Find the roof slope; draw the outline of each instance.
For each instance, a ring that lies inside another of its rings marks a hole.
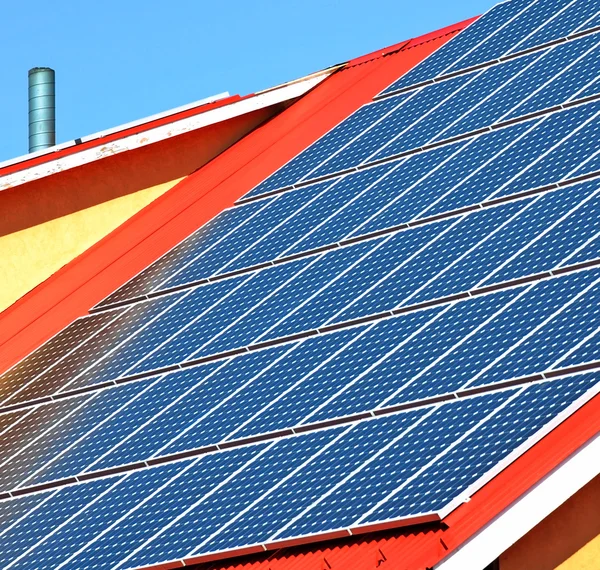
[[[455,36],[407,43],[344,67],[287,110],[185,180],[7,316],[6,363],[52,332],[59,333],[3,375],[0,387],[5,453],[0,482],[0,555],[6,568],[174,568],[239,556],[260,555],[240,563],[260,566],[265,552],[277,552],[267,565],[285,567],[317,557],[344,557],[348,551],[373,554],[372,564],[391,559],[409,569],[435,565],[500,517],[507,507],[572,463],[574,453],[598,433],[600,256],[598,250],[600,87],[596,84],[599,37],[593,1],[514,0],[500,4]]]

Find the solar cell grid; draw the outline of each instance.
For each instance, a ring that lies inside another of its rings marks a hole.
[[[375,168],[366,170],[338,179],[332,184],[314,200],[298,211],[261,241],[250,246],[247,250],[231,263],[218,272],[222,274],[273,260],[286,255],[293,246],[304,238],[323,221],[334,214],[343,207],[359,193],[365,192],[378,179],[383,176],[393,167],[390,163]],[[330,239],[320,245],[335,243]]]
[[[538,31],[531,35],[510,51],[510,52],[527,50],[532,47],[541,45],[570,33],[593,28],[594,24],[593,20],[594,16],[598,14],[598,9],[593,2],[583,0],[579,0],[574,3],[569,5],[567,9],[557,14],[550,20]]]
[[[88,368],[96,364],[99,358],[108,354],[132,334],[147,322],[155,318],[179,296],[171,295],[156,300],[134,305],[129,309],[120,313],[118,317],[86,342],[82,344],[59,361],[55,365],[28,382],[28,378],[24,380],[24,386],[4,401],[4,405],[19,403],[49,395],[68,388],[74,388],[82,386],[77,381],[78,376]]]
[[[489,12],[473,23],[463,32],[402,77],[380,94],[384,95],[407,89],[438,77],[451,74],[493,61],[503,56],[514,55],[549,44],[570,35],[593,29],[597,26],[598,11],[592,2],[585,0],[560,0],[556,2],[507,2],[496,6]],[[489,33],[482,40],[480,35],[484,30]]]
[[[599,391],[600,219],[598,59],[597,7],[589,0],[513,0],[501,3],[267,179],[229,209],[189,237],[98,305],[99,313],[80,319],[0,378],[0,565],[4,568],[132,568],[259,545],[272,549],[281,541],[390,521],[442,518]],[[132,306],[105,311],[115,303]]]
[[[600,348],[600,330],[597,329],[567,353],[560,360],[560,366],[574,366],[583,364],[591,361],[598,360],[598,355]]]
[[[78,319],[69,325],[32,353],[0,376],[0,401],[5,402],[14,394],[23,388],[25,384],[36,377],[49,367],[54,365],[83,343],[120,315],[120,311],[94,315]]]
[[[526,115],[561,104],[573,98],[597,77],[593,70],[599,52],[600,34],[596,34],[553,47],[546,51],[524,56],[514,61],[528,63],[517,75],[508,67],[509,80],[488,98],[472,108],[446,129],[440,131],[435,138],[441,140],[479,129],[495,122]],[[509,64],[501,64],[495,69],[501,69]],[[561,79],[566,74],[566,80]]]
[[[197,281],[225,271],[235,261],[250,247],[265,240],[269,240],[271,233],[276,231],[283,224],[294,217],[300,211],[309,206],[332,182],[325,182],[278,196],[274,201],[239,232],[234,232],[229,239],[225,239],[215,248],[189,265],[185,266],[162,284],[161,288],[175,287]]]
[[[586,208],[579,212],[579,207],[575,204],[577,196],[580,196],[579,191],[573,191],[573,189],[567,189],[563,191],[551,193],[544,196],[540,207],[540,211],[544,211],[546,202],[551,205],[558,200],[561,195],[569,199],[563,204],[557,202],[558,205],[553,207],[566,207],[572,202],[574,207],[576,207],[574,220],[567,218],[559,220],[565,224],[559,225],[557,229],[551,228],[545,231],[543,236],[537,236],[536,240],[540,241],[541,237],[545,238],[538,247],[544,250],[543,245],[544,243],[560,241],[561,246],[549,249],[547,254],[543,256],[525,251],[521,258],[517,257],[515,261],[509,266],[508,273],[503,274],[503,278],[498,278],[493,282],[505,281],[505,280],[536,272],[540,270],[552,267],[552,263],[560,262],[562,258],[569,255],[587,241],[593,238],[597,230],[594,223],[587,223],[582,225],[577,222],[582,216],[586,217],[586,213],[593,213],[597,207],[595,199],[586,204]],[[273,322],[286,316],[290,315],[291,320],[286,320],[283,328],[275,326],[274,333],[267,333],[267,338],[275,338],[301,330],[305,330],[314,324],[314,316],[322,317],[337,306],[342,307],[346,298],[349,301],[356,298],[365,287],[369,288],[368,282],[361,286],[361,280],[351,276],[347,281],[350,286],[349,289],[344,286],[345,294],[340,291],[339,287],[333,287],[319,295],[312,294],[315,300],[311,300],[311,290],[305,291],[307,304],[295,308],[288,303],[298,301],[297,295],[291,294],[284,289],[279,296],[283,299],[287,299],[286,304],[282,305],[279,303],[280,308],[279,312],[268,308],[272,305],[267,304],[264,308],[269,309],[265,312],[272,321],[263,321],[265,319],[249,317],[250,328],[250,332],[257,330],[252,322],[259,321],[269,326],[269,322]],[[502,265],[503,257],[498,257],[499,253],[490,253],[494,250],[489,248],[495,243],[497,252],[499,250],[504,257],[513,252],[508,246],[510,240],[504,238],[505,235],[509,235],[516,231],[518,232],[513,238],[515,246],[521,245],[521,250],[525,250],[526,243],[522,244],[517,240],[519,226],[514,229],[509,223],[503,235],[502,233],[486,247],[482,246],[477,247],[471,256],[481,256],[490,260],[494,260],[495,265]],[[144,338],[138,335],[124,344],[122,349],[115,351],[111,356],[112,360],[106,358],[104,362],[128,363],[128,359],[134,358],[139,359],[136,355],[144,351],[138,351],[131,348],[136,346],[135,338]],[[386,267],[385,262],[386,256],[383,257],[374,257],[369,261],[373,267],[369,269],[368,263],[365,269],[360,263],[356,269],[358,276],[362,275],[373,282],[373,278],[377,276],[377,271],[384,271],[384,276],[393,266],[386,271]],[[176,331],[182,340],[187,338],[192,339],[197,338],[193,335],[186,336],[186,329],[181,331],[181,325],[173,326],[176,321],[164,316],[155,321],[158,332],[167,325],[166,330]],[[473,278],[485,268],[486,264],[468,264],[469,256],[463,262],[465,268],[464,272],[460,264],[453,270],[460,275],[463,280],[468,277]],[[434,288],[427,290],[415,298],[413,293],[414,301],[419,301],[425,298],[431,298],[440,297],[454,292],[438,288],[439,280],[437,283],[433,281]],[[335,283],[340,279],[340,285],[344,283],[344,275],[339,273],[339,271],[332,271],[337,277],[329,278],[328,264],[323,266],[325,281],[321,281],[313,282],[313,286],[319,287],[321,283],[326,284],[333,279]],[[402,231],[391,242],[387,243],[387,249],[376,248],[376,250],[380,249],[382,253],[385,253],[386,249],[390,251],[390,260],[394,259],[394,255],[398,253],[397,245],[398,241],[405,237]],[[89,377],[91,382],[97,382],[103,379],[110,379],[114,377],[109,374],[104,376],[95,373],[95,369],[93,367],[92,370],[84,374],[81,378]],[[360,257],[371,247],[375,247],[369,242],[364,245],[353,246],[350,251],[355,250],[352,255]],[[580,231],[571,238],[565,238],[562,234],[561,230],[570,225],[579,227]],[[457,283],[452,279],[446,279],[447,283],[451,286],[456,286],[455,291],[466,290],[471,286],[477,285],[475,281],[468,283],[463,287],[459,287],[460,281]],[[436,224],[425,226],[421,229],[410,230],[418,237],[419,233],[425,236],[432,230],[435,231]],[[156,346],[161,339],[160,334],[152,332],[152,328],[146,329],[148,338],[152,339]],[[535,223],[527,223],[527,217],[523,217],[521,223],[521,231],[525,230],[530,231],[535,227]],[[584,192],[595,192],[595,183],[588,183],[582,187]],[[415,243],[409,240],[407,252],[411,252],[414,247]],[[544,215],[535,220],[540,225],[544,225]],[[235,329],[233,327],[232,331],[234,345],[237,341]],[[586,249],[590,255],[594,252],[594,248],[590,247]],[[340,250],[331,253],[340,254],[344,254],[345,250]],[[199,304],[195,301],[189,305],[196,308]],[[351,257],[350,261],[356,263],[357,257]],[[503,209],[517,207],[508,205],[502,207]],[[190,311],[182,311],[182,314],[186,317]],[[298,322],[305,323],[298,328],[292,328],[298,326]],[[156,364],[146,369],[149,370],[156,368]],[[583,257],[580,252],[578,258],[581,261]],[[262,330],[268,330],[268,326],[264,326]],[[177,362],[177,358],[175,358],[169,362]],[[529,263],[526,262],[527,258],[533,260]],[[196,353],[193,349],[188,355]],[[478,271],[475,274],[470,267]],[[302,285],[301,279],[296,285]],[[541,266],[545,259],[546,266]],[[186,346],[187,341],[184,341],[182,346]],[[243,338],[239,343],[244,344]],[[362,247],[365,247],[364,251],[360,251]],[[342,321],[348,317],[346,316],[341,319]],[[121,369],[126,371],[126,366]],[[309,309],[312,309],[312,317]],[[107,371],[112,369],[108,366]],[[387,299],[385,295],[381,298]],[[589,195],[587,199],[592,199]],[[319,306],[324,306],[323,310]],[[581,195],[582,200],[585,197]],[[484,212],[482,212],[476,215],[480,215]],[[591,220],[596,219],[593,216]],[[343,257],[340,258],[343,263]],[[309,278],[311,273],[307,274]],[[371,312],[377,312],[372,309]],[[532,267],[531,263],[535,263]],[[316,291],[313,287],[312,291]],[[426,297],[422,296],[426,293]],[[215,350],[219,351],[219,347]],[[79,386],[83,382],[79,382]],[[244,342],[251,342],[247,340]]]
[[[130,510],[135,507],[156,489],[168,483],[187,465],[180,463],[166,466],[162,469],[143,473],[133,473],[120,479],[112,479],[113,485],[102,494],[96,497],[95,502],[87,504],[81,513],[74,513],[71,520],[62,526],[55,527],[50,535],[40,537],[41,541],[35,546],[33,557],[29,558],[26,554],[10,568],[28,568],[34,559],[37,568],[42,569],[57,568],[57,562],[63,562],[66,557],[75,553],[80,548],[99,534],[113,521],[127,515]],[[78,524],[78,533],[73,533],[73,523]],[[119,501],[114,500],[114,494],[119,494]],[[56,559],[57,552],[61,554],[61,560]],[[128,492],[118,492],[125,488]]]
[[[0,552],[0,562],[6,569],[13,566],[17,558],[36,545],[37,542],[67,520],[103,492],[110,488],[114,481],[110,479],[92,481],[88,484],[68,487],[58,492],[52,492],[46,493],[42,502],[37,504],[38,508],[29,515],[24,517],[13,526],[6,529],[0,539],[2,543],[2,548]],[[30,498],[20,498],[19,502]]]
[[[54,411],[61,413],[61,417],[36,438],[27,445],[23,445],[4,462],[0,477],[0,490],[10,490],[43,482],[37,478],[38,471],[50,462],[54,463],[61,459],[62,455],[73,443],[89,436],[91,431],[99,428],[124,406],[128,405],[143,391],[151,387],[152,381],[147,380],[141,382],[124,386],[118,390],[108,390],[97,393],[86,399],[82,398],[77,407],[69,409],[67,414],[59,404]],[[72,470],[64,475],[71,476],[79,472]],[[3,460],[9,453],[2,453]]]
[[[14,455],[27,448],[48,430],[64,421],[91,397],[86,395],[56,403],[50,406],[41,406],[20,417],[11,427],[2,434],[2,439],[0,443],[0,453],[2,463],[5,467]]]
[[[225,299],[232,294],[252,276],[245,276],[239,278],[213,284],[181,294],[166,310],[153,320],[146,322],[144,329],[140,328],[122,342],[108,355],[103,359],[99,360],[91,367],[77,377],[76,385],[80,386],[96,384],[105,381],[112,380],[135,368],[139,361],[154,353],[175,335],[180,334]],[[158,364],[155,368],[162,367]]]
[[[165,279],[196,258],[214,247],[232,232],[237,230],[250,220],[255,215],[269,204],[269,199],[256,203],[248,204],[241,208],[230,208],[225,210],[163,256],[98,304],[98,307],[105,307],[134,298],[145,295],[161,284]]]
[[[565,408],[565,401],[569,403],[581,395],[598,380],[597,374],[562,381],[557,384],[539,384],[523,390],[478,429],[472,432],[440,460],[422,472],[417,478],[398,493],[389,497],[363,521],[372,523],[403,516],[409,513],[422,512],[431,508],[443,510],[449,495],[456,495],[468,489],[469,484],[496,466],[529,437]]]
[[[288,427],[301,423],[321,421],[382,406],[417,400],[468,387],[470,377],[477,378],[497,353],[499,358],[535,328],[537,338],[544,338],[543,326],[564,313],[559,325],[571,332],[567,337],[570,343],[583,339],[590,331],[581,325],[590,319],[590,314],[576,308],[591,303],[582,286],[597,278],[597,272],[586,272],[542,282],[537,287],[519,288],[458,303],[453,309],[420,311],[382,322],[367,329],[352,329],[310,340],[296,347],[283,347],[233,359],[245,370],[243,375],[226,365],[216,376],[214,365],[196,368],[167,377],[161,382],[134,383],[127,391],[122,388],[110,390],[93,402],[82,403],[70,420],[59,405],[40,409],[50,414],[48,425],[42,425],[45,434],[35,440],[37,451],[27,442],[21,442],[22,432],[17,429],[12,439],[22,446],[15,452],[32,456],[26,463],[31,467],[48,464],[31,482],[35,484],[62,476],[73,476],[85,468],[95,470],[147,459],[154,454],[173,453]],[[510,369],[516,378],[548,367],[533,350],[531,358],[518,360],[534,368]],[[2,476],[22,485],[27,482],[15,478],[18,461]],[[145,393],[155,413],[145,409],[143,400],[136,405],[137,398]],[[477,364],[469,355],[474,350],[487,358]],[[578,299],[579,305],[567,314],[564,307]],[[199,418],[189,412],[199,408],[207,411]],[[32,424],[38,426],[42,416],[33,415]],[[348,369],[348,357],[359,359]],[[61,438],[54,439],[55,430],[61,430]],[[327,354],[336,356],[327,364]]]
[[[429,86],[424,87],[410,96],[398,107],[386,116],[376,125],[346,145],[339,153],[327,159],[315,170],[308,176],[302,177],[308,179],[328,175],[350,167],[354,167],[368,161],[369,157],[375,154],[385,143],[414,128],[418,129],[420,124],[428,117],[434,115],[447,106],[449,101],[454,95],[467,105],[471,103],[468,89],[472,82],[477,82],[478,72],[471,75],[457,77]],[[458,94],[467,94],[464,98]]]
[[[362,192],[365,200],[369,198],[374,201],[379,189],[395,192],[394,188],[398,187],[398,193],[402,195],[402,188],[396,184],[390,191],[388,186],[393,183],[394,177],[388,180],[384,179],[372,188],[368,185],[378,173],[384,173],[389,166],[385,165],[378,169],[371,170],[347,177],[323,191],[322,187],[331,184],[316,185],[319,198],[314,202],[305,202],[300,211],[294,211],[281,222],[273,232],[263,233],[258,244],[253,243],[257,240],[254,234],[244,235],[244,230],[240,228],[239,234],[244,236],[242,241],[248,244],[234,261],[233,269],[240,269],[252,262],[264,262],[270,257],[276,257],[286,245],[302,234],[297,228],[309,231],[311,226],[318,226],[319,221],[335,208],[344,209],[343,200],[347,188],[354,192]],[[534,131],[531,135],[541,139],[540,144],[532,145],[528,136],[520,144],[518,148],[507,154],[506,159],[512,166],[512,170],[508,168],[501,170],[497,168],[489,169],[497,178],[498,174],[507,175],[516,170],[518,166],[527,166],[526,161],[536,160],[537,156],[531,156],[532,148],[537,151],[544,150],[544,144],[548,145],[563,135],[566,129],[576,130],[571,136],[577,136],[577,121],[589,119],[588,114],[594,109],[589,105],[577,108],[559,113],[540,120],[540,131]],[[465,176],[465,165],[461,162],[470,160],[470,155],[481,162],[482,153],[479,146],[485,143],[490,154],[505,138],[509,146],[506,151],[510,151],[510,138],[521,135],[521,130],[535,123],[526,123],[481,136],[471,143],[477,145],[471,149],[469,143],[465,148],[465,154],[456,156],[451,164],[445,166],[442,173],[443,181],[447,181],[446,171],[454,164],[458,165],[457,173],[463,174],[464,184],[479,172],[471,172]],[[394,208],[384,208],[381,219],[365,227],[366,232],[374,231],[395,225],[405,220],[398,220],[394,214],[396,210],[405,211],[407,207],[419,205],[412,194]],[[421,156],[425,160],[431,155],[434,159],[436,151],[431,151],[422,155],[417,155],[397,165],[392,173],[396,179],[407,181],[419,171],[407,169],[412,165],[418,166]],[[197,263],[189,265],[188,269],[176,275],[167,285],[180,285],[202,275],[210,275],[210,270],[201,262],[202,256]],[[431,212],[446,211],[454,205],[448,206],[443,202],[438,206],[429,199],[432,187],[437,191],[441,186],[425,179],[422,183],[425,191],[423,197]],[[226,258],[220,256],[222,260],[231,259],[231,253],[228,249],[228,240],[223,243]],[[485,172],[466,186],[466,190],[473,190],[473,186],[478,187],[479,179]],[[267,224],[261,215],[257,215],[255,224],[258,229],[262,223]],[[335,214],[329,221],[328,226],[338,228]],[[420,165],[425,175],[432,175],[432,170],[427,170],[427,164]],[[435,149],[443,157],[450,149]],[[300,196],[295,196],[292,204],[303,203]],[[528,148],[528,155],[518,151],[526,144]],[[231,262],[222,261],[227,265],[220,272],[226,271],[231,266]],[[477,203],[477,196],[466,202]],[[514,155],[520,157],[520,161],[513,160]],[[587,148],[592,153],[595,147]],[[335,188],[339,188],[339,194],[335,193]],[[292,251],[297,253],[298,246]],[[310,187],[312,195],[315,190]],[[489,179],[484,182],[489,185]],[[366,210],[360,209],[363,214]],[[363,188],[368,188],[368,192]]]
[[[239,322],[273,298],[296,278],[304,273],[314,259],[304,259],[256,273],[249,278],[230,296],[218,303],[179,334],[173,336],[157,350],[130,371],[134,374],[146,372],[185,360],[206,347],[206,351],[212,352],[210,346],[216,339],[224,335],[228,330],[237,328]]]
[[[530,2],[513,1],[501,2],[494,6],[485,14],[476,20],[463,31],[440,48],[422,62],[406,73],[380,94],[387,94],[428,81],[445,72],[455,61],[459,62],[472,50],[509,24],[511,20],[527,7]]]
[[[447,71],[451,72],[467,68],[480,63],[498,58],[508,53],[517,52],[524,41],[543,28],[555,17],[576,3],[576,0],[545,0],[530,3],[528,8],[517,16],[507,25],[488,38],[485,42],[467,54],[458,62],[451,66]],[[557,39],[568,35],[571,30],[562,28],[558,37],[552,34],[547,35],[549,40]]]
[[[385,159],[406,152],[418,152],[420,146],[430,141],[448,139],[470,133],[478,133],[477,129],[505,119],[510,119],[554,107],[574,98],[582,98],[596,93],[596,89],[585,85],[596,80],[592,71],[595,54],[591,54],[587,59],[572,65],[569,61],[558,71],[556,85],[554,81],[545,88],[540,75],[549,73],[547,61],[532,69],[526,69],[515,81],[521,80],[522,86],[509,84],[504,89],[500,88],[488,94],[488,101],[481,99],[477,105],[466,106],[467,97],[455,96],[456,104],[449,110],[445,108],[419,119],[410,128],[402,129],[406,122],[406,116],[400,112],[405,106],[400,107],[381,121],[376,128],[366,132],[314,172],[316,176],[343,171],[349,165],[356,165],[371,155],[367,161]],[[486,71],[498,69],[517,63],[526,63],[528,59],[537,59],[537,56],[528,56],[490,68]],[[485,78],[484,72],[476,72],[474,76]],[[479,90],[479,84],[475,82],[472,89]],[[396,114],[401,122],[394,124]],[[516,78],[511,73],[510,82]],[[461,107],[466,110],[461,116]],[[539,90],[538,96],[533,94]]]
[[[599,26],[600,26],[600,11],[598,11],[590,20],[586,21],[585,26],[586,28],[591,29],[595,28]]]
[[[322,137],[317,144],[311,146],[304,152],[293,159],[247,194],[247,197],[254,197],[294,183],[310,172],[324,160],[328,155],[337,151],[345,144],[366,129],[371,128],[384,116],[404,101],[404,96],[390,98],[384,102],[371,103],[362,107],[349,117]]]
[[[467,133],[468,120],[475,110],[474,123],[474,133],[479,128],[501,123],[503,119],[508,119],[511,112],[522,100],[523,92],[511,82],[506,87],[509,95],[506,112],[501,102],[494,100],[502,95],[502,89],[488,100],[489,104],[483,109],[484,113],[480,118],[476,117],[479,108],[469,107],[466,113],[457,116],[446,109],[440,110],[439,117],[432,116],[432,123],[435,128],[428,131],[421,128],[421,124],[398,137],[392,137],[381,140],[379,145],[372,149],[372,156],[364,156],[367,162],[392,157],[420,146],[432,141],[436,138],[440,140]],[[571,91],[566,93],[550,91],[551,94],[559,96],[577,92],[578,88],[583,88],[595,76],[584,76],[580,85],[570,84]],[[553,100],[547,96],[545,99],[539,98],[538,103],[547,105],[546,109],[564,103],[562,99]],[[358,140],[347,148],[346,152],[348,160],[353,164],[355,153],[354,148],[359,148],[361,139]],[[523,80],[529,80],[533,71],[528,70],[523,72]],[[454,126],[454,132],[444,132],[444,128]],[[511,61],[495,68],[488,69],[499,69],[515,62]],[[463,101],[459,91],[456,95],[457,101]],[[460,103],[455,103],[452,108],[460,110]],[[530,93],[533,86],[540,85],[535,83],[527,88]],[[484,72],[481,72],[482,81],[485,77]],[[517,111],[517,116],[524,116]],[[532,59],[534,56],[525,56]],[[441,135],[436,134],[442,130]],[[541,109],[532,109],[536,111]]]
[[[461,473],[461,478],[450,477],[449,492],[453,498],[473,484],[485,469],[473,470],[466,476],[454,466],[464,457],[452,451],[462,444],[469,445],[509,426],[514,439],[501,438],[502,447],[490,450],[490,463],[509,453],[597,382],[597,375],[580,375],[524,389],[506,391],[365,422],[353,428],[334,428],[272,443],[244,447],[173,465],[143,471],[128,478],[103,480],[99,489],[92,482],[60,490],[35,512],[35,524],[43,527],[43,533],[36,532],[17,554],[39,555],[52,545],[53,564],[62,563],[74,567],[115,563],[133,553],[131,566],[214,550],[222,548],[220,540],[242,536],[248,531],[240,506],[260,509],[263,500],[282,501],[296,485],[320,489],[312,469],[318,469],[320,457],[326,458],[328,452],[345,457],[344,448],[353,450],[346,462],[358,453],[365,453],[366,461],[341,468],[310,505],[288,503],[288,509],[274,511],[282,514],[280,530],[262,529],[264,534],[234,542],[237,547],[247,541],[264,542],[303,531],[308,533],[358,524],[374,511],[377,518],[387,503],[386,514],[398,517],[400,496],[409,500],[415,495],[401,492],[416,480],[420,486],[438,487],[440,482],[436,475],[441,468],[445,474]],[[364,504],[364,486],[380,468],[388,473],[386,488],[374,488],[367,483],[370,500]],[[391,444],[372,449],[371,427]],[[80,525],[88,511],[94,521],[103,520],[105,525]],[[115,489],[104,495],[123,507],[123,511],[115,508],[100,494],[116,483]],[[519,430],[514,429],[515,417],[529,413],[529,420],[518,422]],[[71,540],[57,540],[60,534],[71,532]],[[449,494],[444,494],[438,505],[446,506]],[[124,531],[137,540],[122,540]],[[521,405],[525,397],[530,403],[528,411]],[[482,463],[487,459],[487,450],[478,457]],[[404,421],[408,430],[399,428],[398,421]],[[69,493],[70,489],[79,495],[75,501]],[[65,498],[73,507],[65,510]],[[128,514],[121,513],[136,502]],[[509,405],[520,397],[519,406]],[[333,500],[334,507],[323,510]],[[216,540],[210,542],[212,530]],[[37,543],[34,551],[27,549]]]

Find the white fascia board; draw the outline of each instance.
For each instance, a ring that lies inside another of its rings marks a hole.
[[[198,101],[159,113],[109,129],[92,134],[81,138],[81,142],[86,142],[135,127],[140,126],[153,121],[164,118],[218,101],[230,96],[229,92],[224,92],[217,95],[205,98]]]
[[[188,110],[221,100],[229,96],[229,92],[224,92],[219,94],[205,98],[183,106],[172,109],[137,120],[79,138],[77,141],[86,142],[138,126]],[[61,150],[77,145],[76,140],[70,140],[59,144],[0,162],[0,169],[45,155],[50,155]]]
[[[110,142],[104,145],[99,142],[98,146],[52,160],[0,177],[0,191],[14,187],[117,154],[146,146],[246,114],[297,98],[310,90],[327,77],[330,73],[325,73],[285,85],[277,89],[269,91],[190,117],[185,118]]]
[[[436,566],[436,570],[463,570],[484,568],[493,561],[559,507],[600,473],[600,434],[598,434],[540,481],[460,547]]]

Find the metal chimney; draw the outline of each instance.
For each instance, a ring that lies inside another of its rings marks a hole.
[[[51,68],[43,67],[29,69],[29,153],[55,145],[55,72]]]

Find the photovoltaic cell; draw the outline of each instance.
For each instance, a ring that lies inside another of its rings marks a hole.
[[[147,387],[150,381],[146,381],[126,386],[119,390],[109,390],[95,395],[87,399],[82,398],[78,405],[72,406],[68,410],[63,406],[59,405],[54,408],[47,406],[42,408],[49,412],[53,411],[60,414],[59,421],[56,421],[36,439],[28,442],[22,441],[18,449],[3,450],[2,457],[3,465],[0,475],[0,489],[5,492],[30,483],[31,477],[48,462],[52,460],[73,442],[84,436],[95,426],[105,420],[113,413]],[[46,421],[46,425],[53,421],[53,417]],[[31,428],[26,434],[36,433]],[[36,421],[40,418],[34,416]],[[6,435],[11,436],[10,432]]]
[[[457,99],[470,85],[470,81],[476,82],[476,74],[450,79],[440,83],[425,87],[408,97],[403,104],[387,115],[377,124],[348,145],[336,155],[326,161],[317,169],[311,173],[311,178],[330,174],[352,166],[357,166],[364,162],[386,143],[403,133],[418,127],[425,117],[435,113],[448,103],[456,92]]]
[[[232,232],[238,229],[251,220],[254,215],[269,205],[270,199],[260,202],[247,204],[237,208],[230,208],[218,215],[143,271],[101,302],[98,306],[102,307],[132,299],[150,292],[174,273],[191,262],[196,258],[214,247]]]
[[[171,295],[151,301],[135,305],[120,314],[118,318],[114,320],[97,334],[71,352],[51,368],[39,375],[18,392],[5,401],[11,404],[22,402],[46,396],[68,388],[74,388],[80,386],[76,379],[83,371],[97,363],[99,358],[106,355],[143,325],[153,319],[177,299],[179,295]]]
[[[377,520],[430,512],[445,505],[472,484],[492,465],[522,444],[597,382],[597,373],[563,378],[519,390],[515,389],[371,420],[343,428],[333,428],[269,443],[248,446],[143,471],[124,478],[114,478],[66,488],[48,496],[29,521],[27,516],[8,534],[9,555],[20,555],[22,562],[46,558],[43,553],[52,551],[54,563],[67,563],[72,568],[101,567],[127,560],[121,567],[135,567],[196,554],[351,526],[361,520]],[[272,514],[252,530],[245,513],[263,512],[262,507]],[[433,491],[432,501],[414,502],[413,498],[431,495],[411,492],[414,487]],[[478,464],[470,463],[465,473],[465,454],[478,448]],[[16,540],[20,532],[29,532],[28,541]],[[325,467],[331,458],[336,458],[334,471]],[[486,440],[492,444],[480,450],[477,442]],[[81,525],[88,515],[94,523]],[[294,489],[307,489],[300,496]],[[61,536],[70,536],[70,540],[57,540]],[[110,497],[119,507],[109,504]],[[383,469],[388,477],[379,476]]]
[[[277,171],[245,196],[246,198],[259,196],[273,190],[293,184],[304,177],[316,167],[327,157],[341,148],[364,130],[370,127],[404,101],[404,97],[400,96],[388,99],[384,101],[369,104],[362,107],[352,115],[326,134],[317,142]]]
[[[82,344],[113,320],[119,316],[120,312],[108,312],[78,319],[57,334],[39,348],[10,369],[0,376],[0,400],[5,402],[28,382],[65,357],[78,346]]]
[[[81,386],[90,385],[118,378],[134,367],[143,357],[150,354],[159,347],[210,310],[245,282],[247,276],[201,287],[182,295],[155,319],[147,323],[144,329],[139,329],[117,347],[108,355],[78,377],[76,385]],[[155,368],[161,368],[158,364]]]
[[[449,72],[467,68],[483,62],[493,60],[507,53],[519,50],[521,41],[537,31],[540,26],[542,26],[561,10],[565,10],[575,2],[572,0],[547,0],[543,2],[530,2],[528,9],[519,14],[505,26],[489,37],[486,41],[449,68]],[[563,36],[565,31],[571,31],[562,29],[559,36],[552,34],[547,35],[549,39],[556,39]]]
[[[383,176],[391,169],[393,165],[388,164],[362,171],[340,179],[299,212],[275,230],[265,239],[253,246],[219,273],[234,271],[276,259],[287,254],[297,241],[301,240],[315,228],[345,205],[356,196],[367,189],[379,178]],[[323,243],[331,244],[336,242],[329,240]]]
[[[518,75],[514,75],[504,86],[487,100],[471,110],[453,126],[437,135],[436,139],[441,140],[479,129],[497,121],[514,118],[547,109],[564,103],[584,89],[589,82],[596,78],[592,70],[600,52],[596,47],[600,40],[600,34],[595,34],[554,47],[544,52],[522,57],[515,61],[529,60],[529,66]]]
[[[0,566],[7,568],[134,568],[291,539],[426,515],[444,516],[598,392],[600,258],[597,54],[597,8],[588,0],[513,0],[501,3],[388,88],[380,99],[364,106],[250,192],[239,204],[223,212],[103,301],[96,314],[78,320],[8,372],[0,381],[0,490],[25,494],[0,500]]]
[[[547,22],[539,31],[535,32],[519,44],[517,48],[510,51],[520,51],[544,44],[557,38],[563,37],[572,33],[594,28],[594,16],[598,14],[598,7],[592,2],[584,0],[577,0],[560,13]]]
[[[483,16],[478,19],[410,71],[405,74],[381,93],[387,94],[430,80],[444,73],[456,61],[461,61],[477,46],[491,37],[501,26],[505,25],[531,3],[528,1],[513,1],[499,3]]]
[[[58,563],[64,563],[91,540],[104,531],[107,527],[126,515],[150,494],[165,485],[187,466],[187,462],[180,462],[157,470],[138,472],[114,481],[110,492],[99,495],[94,503],[90,504],[80,513],[75,513],[66,525],[55,528],[52,534],[42,538],[42,543],[38,545],[30,556],[25,556],[12,568],[28,568],[33,561],[40,570],[56,568]],[[63,505],[66,498],[59,493]],[[114,500],[115,495],[119,495],[119,501]]]
[[[418,478],[391,497],[363,520],[368,523],[399,518],[411,514],[441,509],[445,506],[448,496],[456,495],[468,488],[469,483],[486,473],[541,427],[597,381],[598,375],[586,375],[567,380],[533,386],[524,391],[479,428],[470,434],[447,454],[443,459],[421,473]]]
[[[38,541],[46,536],[60,525],[65,523],[82,508],[110,488],[115,480],[105,479],[87,483],[89,484],[68,487],[58,492],[46,493],[43,501],[31,515],[24,518],[11,528],[7,529],[1,537],[2,545],[0,552],[0,564],[7,568],[9,562],[14,562],[16,558],[23,555],[29,549],[34,547]],[[18,501],[27,500],[30,498],[25,498]]]

